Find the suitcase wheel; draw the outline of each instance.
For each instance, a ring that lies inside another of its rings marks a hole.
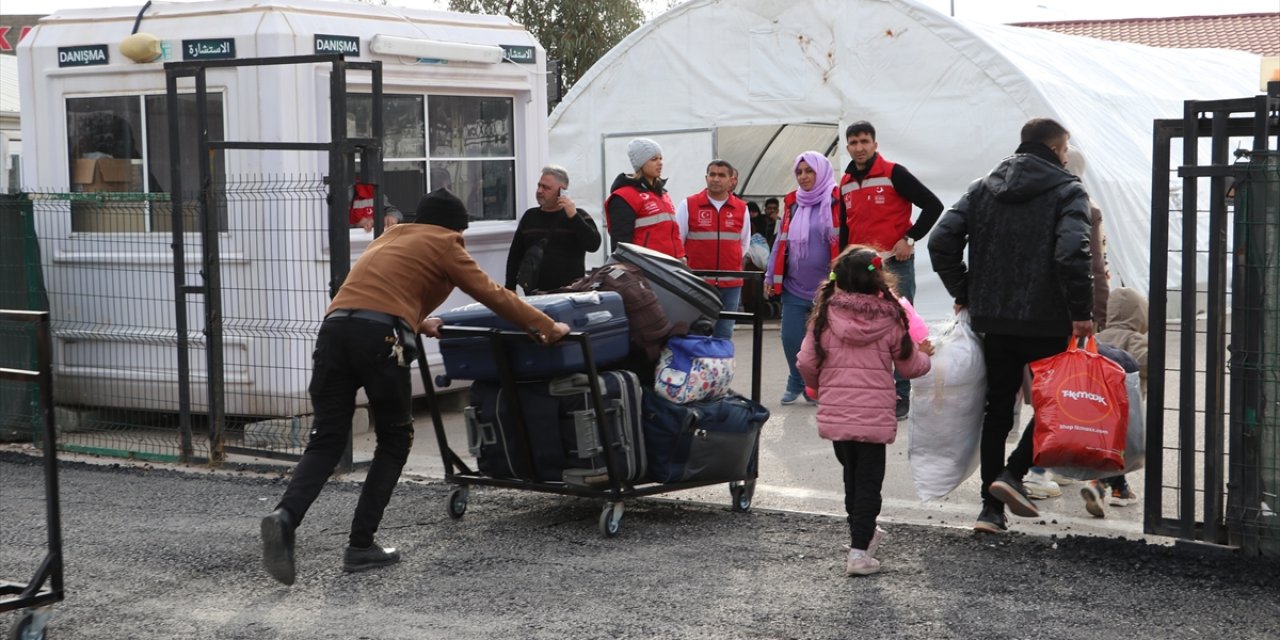
[[[620,529],[620,522],[622,518],[624,509],[622,501],[605,504],[599,519],[599,529],[602,535],[607,538],[611,538],[616,536]]]
[[[460,519],[466,512],[468,502],[469,492],[467,487],[463,486],[452,489],[448,496],[446,505],[449,516],[453,519]]]
[[[731,482],[729,486],[732,499],[732,510],[735,512],[746,512],[750,510],[753,498],[755,486],[755,480],[749,480],[745,481],[737,481]]]

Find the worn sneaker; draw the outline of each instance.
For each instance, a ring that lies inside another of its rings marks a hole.
[[[1117,485],[1113,485],[1108,502],[1109,505],[1122,507],[1136,504],[1139,500],[1138,495],[1132,490],[1127,482],[1122,479]]]
[[[997,534],[1007,532],[1008,528],[1007,518],[1002,510],[984,505],[984,506],[974,525],[974,530],[979,532]]]
[[[1004,503],[1013,514],[1022,517],[1039,517],[1038,508],[1032,503],[1022,482],[1015,478],[1006,468],[996,480],[992,482],[988,490],[991,495]]]
[[[1105,518],[1104,488],[1100,481],[1094,480],[1086,483],[1081,487],[1081,495],[1085,502],[1086,511],[1097,518]]]
[[[886,533],[886,531],[877,525],[867,548],[867,554],[878,559],[878,549]]]
[[[798,400],[803,392],[801,391],[791,391],[789,390],[784,392],[781,398],[781,405],[792,405]]]
[[[1044,473],[1049,479],[1055,482],[1060,486],[1065,486],[1075,484],[1077,480],[1071,477],[1062,475],[1046,469]]]
[[[909,417],[910,409],[910,398],[899,397],[897,399],[895,411],[897,420],[901,421],[905,420]]]
[[[384,548],[374,543],[369,548],[347,547],[344,555],[343,568],[345,572],[357,572],[393,564],[400,562],[400,552],[394,548]]]
[[[1046,473],[1032,470],[1028,474],[1023,481],[1023,486],[1030,498],[1040,500],[1062,496],[1062,492],[1061,488],[1057,482],[1048,478]]]
[[[865,550],[849,548],[846,566],[846,574],[850,576],[859,575],[870,575],[876,573],[880,570],[880,562]]]
[[[292,585],[295,581],[295,527],[289,514],[284,509],[277,509],[263,518],[260,525],[260,532],[263,545],[263,566],[272,577],[286,585]]]
[[[803,398],[806,403],[810,405],[817,405],[819,401],[815,398],[810,396],[806,390],[803,394]]]

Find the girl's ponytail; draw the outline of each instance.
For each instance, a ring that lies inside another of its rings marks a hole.
[[[836,289],[836,280],[828,278],[819,289],[819,295],[810,316],[817,366],[821,366],[825,358],[826,353],[822,345],[821,336],[828,323],[828,310],[829,302]]]

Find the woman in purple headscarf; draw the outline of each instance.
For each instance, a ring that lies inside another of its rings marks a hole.
[[[839,193],[832,165],[824,155],[815,151],[806,151],[795,159],[794,168],[798,189],[786,195],[778,234],[768,260],[765,290],[768,295],[781,296],[782,312],[780,335],[789,370],[786,389],[781,399],[782,404],[789,405],[802,398],[811,405],[817,401],[806,392],[796,365],[796,358],[803,340],[806,324],[817,291],[830,272],[830,265],[839,252]]]

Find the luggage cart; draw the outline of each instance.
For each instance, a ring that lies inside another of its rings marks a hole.
[[[571,332],[563,340],[577,343],[583,351],[589,381],[591,406],[595,413],[598,442],[602,443],[609,484],[601,488],[581,487],[555,481],[540,481],[489,477],[470,469],[449,445],[444,428],[424,351],[419,343],[418,362],[430,408],[433,426],[445,468],[445,481],[456,485],[447,496],[446,507],[450,518],[459,519],[466,513],[470,486],[490,486],[580,497],[605,499],[598,523],[598,531],[609,539],[619,534],[624,509],[623,500],[724,483],[723,480],[670,483],[643,482],[631,483],[620,480],[617,444],[607,428],[606,408],[589,336],[582,332]],[[485,337],[489,339],[499,372],[500,382],[516,416],[516,436],[522,439],[529,457],[529,469],[536,469],[529,440],[529,432],[524,423],[514,377],[504,341],[529,338],[525,333],[484,328],[446,326],[441,328],[442,337]],[[759,298],[750,312],[722,311],[719,318],[750,321],[752,329],[751,401],[759,402],[761,391],[763,324],[764,307]],[[759,440],[746,476],[728,482],[732,511],[745,512],[751,509],[757,478]],[[744,278],[744,287],[753,282],[758,287],[764,275],[757,271],[694,271],[699,276]]]
[[[43,439],[47,528],[47,551],[44,559],[31,579],[25,583],[0,581],[0,612],[25,609],[6,637],[10,640],[40,640],[44,638],[53,604],[64,599],[63,580],[64,574],[59,499],[56,434],[54,421],[51,364],[51,348],[48,312],[0,310],[0,319],[33,324],[36,331],[37,371],[0,368],[0,380],[35,383],[39,385],[41,422],[43,429]]]

